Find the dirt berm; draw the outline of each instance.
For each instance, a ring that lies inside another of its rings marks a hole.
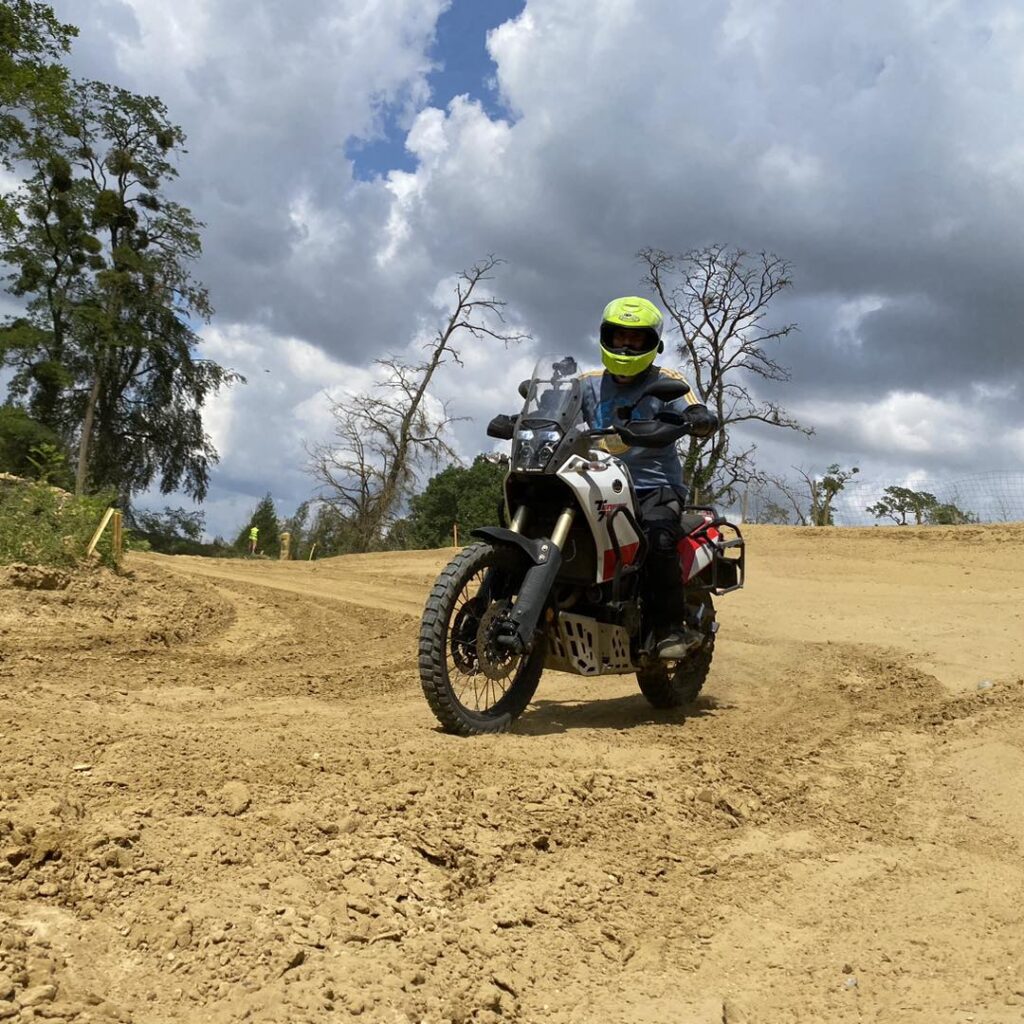
[[[822,530],[749,528],[749,588],[719,601],[719,648],[705,694],[687,714],[652,712],[629,677],[587,679],[549,674],[512,735],[462,741],[439,732],[418,687],[415,647],[419,613],[432,578],[453,552],[400,553],[295,563],[131,556],[124,579],[100,570],[29,590],[9,571],[0,576],[0,1021],[271,1022],[641,1022],[651,1024],[823,1021],[978,1024],[1024,1020],[1024,621],[1024,525],[990,527]]]

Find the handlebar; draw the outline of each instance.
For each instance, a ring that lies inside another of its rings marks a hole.
[[[637,447],[666,447],[682,437],[690,433],[691,424],[682,417],[683,422],[673,423],[662,421],[663,413],[659,412],[657,419],[632,421],[617,427],[597,428],[586,431],[588,436],[598,437],[618,434],[627,444]]]

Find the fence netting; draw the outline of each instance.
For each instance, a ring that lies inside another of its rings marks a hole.
[[[867,509],[878,504],[885,496],[885,489],[893,484],[933,495],[941,505],[952,506],[964,513],[969,521],[988,523],[1024,521],[1024,471],[987,471],[954,477],[919,479],[912,482],[887,480],[868,480],[858,477],[850,480],[832,502],[833,524],[853,526],[893,525],[893,519],[874,515]],[[747,521],[772,521],[764,516],[768,503],[774,501],[779,508],[788,504],[783,494],[769,492],[748,496]],[[800,522],[790,503],[788,522]],[[908,522],[915,522],[912,515]]]

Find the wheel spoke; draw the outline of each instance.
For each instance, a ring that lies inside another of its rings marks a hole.
[[[496,642],[519,589],[521,570],[511,552],[496,550],[478,551],[452,564],[458,581],[448,591],[446,600],[431,599],[421,635],[428,645],[437,643],[435,630],[443,623],[443,647],[436,652],[435,670],[421,665],[421,677],[430,705],[446,730],[464,734],[507,729],[507,715],[517,716],[535,689],[541,668],[535,655],[517,654]],[[479,724],[479,719],[495,718],[493,725]],[[430,612],[444,616],[442,620],[428,618]]]

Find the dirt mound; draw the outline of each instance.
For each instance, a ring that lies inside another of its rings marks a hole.
[[[140,566],[119,574],[96,563],[85,564],[73,570],[15,564],[0,568],[0,677],[4,664],[22,657],[42,664],[46,653],[105,650],[110,653],[145,655],[157,645],[165,647],[195,640],[222,630],[234,618],[233,604],[204,587],[166,578],[165,574]]]
[[[547,1022],[858,1021],[1017,1020],[1024,1009],[1024,943],[1013,907],[1024,880],[1024,682],[1019,642],[1024,528],[848,530],[751,529],[749,589],[720,601],[721,640],[705,695],[687,714],[652,711],[630,677],[590,679],[548,674],[515,733],[465,742],[439,733],[420,693],[415,665],[418,613],[431,580],[451,552],[395,553],[305,564],[131,556],[127,578],[98,570],[73,575],[63,590],[0,588],[0,1020],[214,1021]]]

